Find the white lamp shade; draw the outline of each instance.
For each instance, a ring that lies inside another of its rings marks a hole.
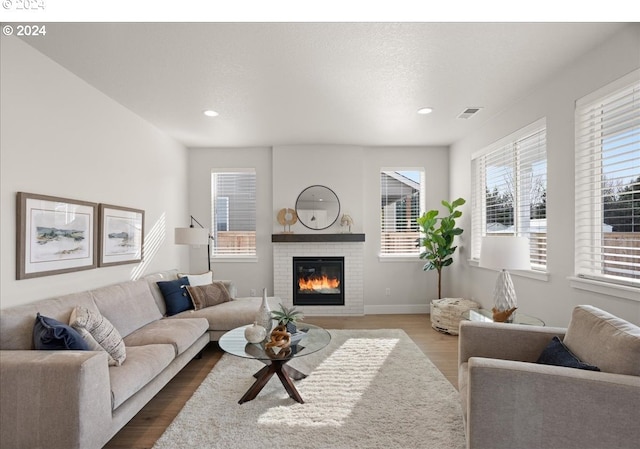
[[[201,228],[189,227],[187,228],[175,228],[175,232],[174,239],[175,244],[194,245],[207,245],[209,242],[209,230],[206,228]]]
[[[479,266],[492,269],[505,270],[531,270],[529,250],[529,240],[524,237],[505,235],[483,237],[479,262]]]

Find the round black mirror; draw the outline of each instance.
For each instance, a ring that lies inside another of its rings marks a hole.
[[[315,230],[321,230],[326,229],[333,225],[338,218],[340,211],[340,203],[338,197],[332,190],[327,187],[319,185],[313,185],[303,190],[297,198],[295,208],[299,220],[305,227]]]

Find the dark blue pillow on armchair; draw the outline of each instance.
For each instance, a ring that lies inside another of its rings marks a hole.
[[[195,308],[186,288],[186,286],[190,285],[187,276],[171,281],[159,281],[157,284],[164,298],[167,311],[167,317],[185,311]]]
[[[52,318],[43,316],[37,313],[33,331],[34,346],[36,350],[89,350],[88,345],[82,337],[76,330],[69,326]]]
[[[601,371],[598,367],[585,363],[579,360],[556,335],[552,340],[539,357],[536,363],[582,369],[596,371]]]

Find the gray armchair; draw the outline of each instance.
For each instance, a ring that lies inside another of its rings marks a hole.
[[[460,323],[459,344],[459,386],[468,448],[473,449],[573,449],[637,449],[640,441],[640,327],[591,306],[579,306],[574,309],[569,328],[540,327],[523,325],[464,321]],[[568,349],[581,361],[598,367],[602,371],[594,371],[535,363],[554,336],[559,336]]]

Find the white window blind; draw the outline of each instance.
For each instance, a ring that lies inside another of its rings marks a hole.
[[[381,256],[417,256],[421,253],[418,246],[419,228],[416,220],[424,211],[424,170],[412,168],[406,169],[390,169],[381,169],[380,176],[381,202]]]
[[[212,231],[214,238],[212,255],[228,257],[251,256],[256,256],[256,174],[254,169],[237,169],[212,173],[211,181],[212,197]]]
[[[640,285],[640,69],[626,77],[578,101],[576,105],[575,212],[575,268],[577,276],[596,279],[614,283]]]
[[[516,235],[530,238],[530,258],[533,269],[546,269],[546,249],[547,217],[546,208],[547,174],[546,139],[546,120],[542,119],[518,131],[475,154],[472,159],[472,259],[479,259],[482,237],[488,235]]]

